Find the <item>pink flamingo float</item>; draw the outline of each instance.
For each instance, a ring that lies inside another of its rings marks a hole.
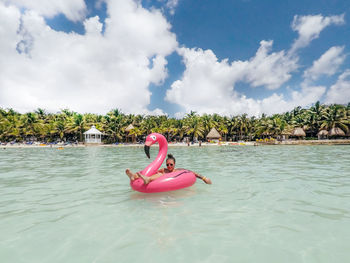
[[[133,189],[140,192],[147,193],[154,193],[159,192],[172,191],[184,188],[191,186],[196,182],[196,178],[195,174],[191,171],[184,169],[165,174],[146,185],[144,183],[142,179],[140,178],[131,181],[130,184]],[[145,176],[151,176],[156,173],[162,164],[167,154],[168,144],[166,138],[162,135],[157,133],[153,133],[148,135],[146,139],[144,149],[146,154],[149,159],[150,157],[149,151],[152,144],[159,143],[159,151],[157,156],[155,160],[148,165],[144,170],[140,171],[141,174]]]

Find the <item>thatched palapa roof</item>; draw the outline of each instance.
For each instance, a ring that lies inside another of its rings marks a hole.
[[[284,129],[281,133],[281,135],[290,135],[293,133],[288,129]]]
[[[127,132],[132,131],[130,130],[134,129],[134,127],[131,123],[125,130]]]
[[[326,130],[320,130],[317,135],[320,136],[324,136],[328,135],[328,131]]]
[[[291,135],[294,136],[302,137],[306,136],[306,133],[305,132],[302,128],[298,127],[300,128],[296,128],[293,130]]]
[[[220,139],[221,137],[221,136],[217,130],[213,127],[207,135],[206,137],[209,139]]]
[[[329,136],[345,136],[345,134],[343,130],[337,127],[336,128],[332,128],[329,132]]]

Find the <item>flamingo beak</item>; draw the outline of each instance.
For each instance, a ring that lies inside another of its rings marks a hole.
[[[148,158],[150,158],[150,146],[146,145],[145,144],[144,149],[145,153]]]

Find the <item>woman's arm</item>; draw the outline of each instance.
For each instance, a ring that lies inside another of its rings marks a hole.
[[[209,178],[202,176],[199,174],[193,171],[186,169],[182,168],[179,168],[175,169],[176,171],[179,170],[186,170],[190,171],[195,174],[196,177],[202,180],[207,184],[212,184],[212,182]]]
[[[209,178],[202,176],[199,174],[192,171],[195,175],[196,177],[202,180],[207,184],[212,184],[211,180]]]

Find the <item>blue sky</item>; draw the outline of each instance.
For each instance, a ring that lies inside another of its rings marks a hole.
[[[118,108],[127,113],[164,114],[180,117],[192,110],[201,113],[218,113],[224,115],[233,115],[245,113],[258,116],[264,113],[270,114],[287,111],[297,106],[307,107],[319,100],[325,103],[350,103],[349,22],[350,6],[346,0],[322,1],[260,1],[238,0],[234,1],[150,0],[139,1],[127,0],[104,1],[62,0],[58,3],[41,0],[32,1],[30,5],[22,0],[0,0],[0,36],[3,42],[0,46],[0,54],[6,63],[0,63],[0,108],[11,108],[24,112],[40,107],[52,112],[67,108],[81,112],[105,113],[112,108]]]

